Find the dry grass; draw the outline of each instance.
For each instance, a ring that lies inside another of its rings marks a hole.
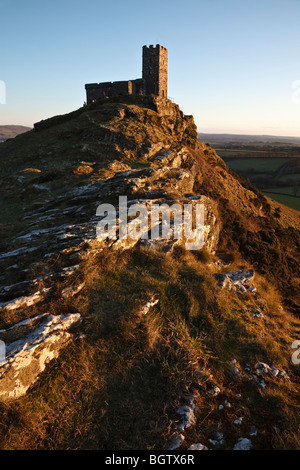
[[[265,391],[261,391],[251,382],[233,381],[228,374],[230,367],[229,361],[235,358],[241,363],[254,363],[259,360],[285,368],[290,372],[288,347],[292,330],[291,317],[280,315],[278,308],[280,300],[274,289],[258,277],[257,282],[265,295],[264,322],[239,313],[245,303],[237,294],[220,291],[207,266],[207,259],[203,262],[190,252],[177,252],[174,256],[157,253],[138,248],[121,254],[105,250],[100,253],[96,248],[87,255],[79,274],[57,287],[57,294],[40,310],[55,313],[81,312],[84,318],[83,327],[85,337],[68,346],[59,359],[53,363],[27,396],[14,403],[0,406],[0,448],[5,449],[156,449],[165,447],[178,419],[175,412],[179,398],[194,387],[201,392],[196,402],[199,409],[197,425],[186,433],[186,445],[193,442],[208,443],[207,439],[220,428],[227,434],[226,447],[230,449],[242,432],[254,424],[261,431],[260,440],[253,440],[258,448],[294,448],[299,445],[295,426],[297,409],[295,381],[285,384],[274,379]],[[68,283],[83,279],[87,282],[84,291],[72,299],[61,299],[58,292]],[[223,393],[217,399],[209,398],[204,392],[210,385],[218,385]],[[141,315],[141,308],[153,296],[160,301],[147,315]],[[226,399],[235,406],[220,414],[217,405]],[[204,381],[195,378],[200,367],[214,378]],[[240,415],[244,416],[243,426],[239,428],[231,423]],[[274,432],[273,425],[284,430],[285,440]],[[242,400],[237,400],[236,393],[242,393]]]

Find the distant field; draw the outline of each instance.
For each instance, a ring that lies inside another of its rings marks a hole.
[[[275,194],[271,192],[267,192],[263,191],[264,194],[269,197],[276,201],[285,205],[291,208],[299,211],[300,209],[300,197],[295,197],[282,194]]]
[[[291,158],[281,157],[276,157],[274,158],[270,157],[266,158],[262,157],[260,158],[237,158],[228,160],[225,157],[226,164],[233,170],[237,172],[241,170],[245,171],[248,170],[253,170],[259,172],[273,172],[278,171],[283,164],[291,160]]]
[[[289,186],[282,187],[276,186],[274,187],[269,187],[267,188],[267,192],[274,193],[272,194],[278,193],[289,196],[295,196],[300,197],[300,191],[299,189],[299,193],[295,194],[295,190],[293,187]]]
[[[286,146],[276,147],[264,145],[263,150],[260,145],[251,149],[239,148],[233,143],[231,148],[221,148],[215,147],[217,154],[223,158],[228,167],[245,178],[265,194],[273,199],[294,209],[300,210],[300,148],[296,147],[286,148]]]

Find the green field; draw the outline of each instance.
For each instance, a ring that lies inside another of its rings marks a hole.
[[[267,192],[275,194],[279,193],[283,195],[291,196],[296,197],[300,197],[300,189],[299,191],[295,191],[295,190],[293,187],[289,186],[277,187],[279,186],[275,186],[273,187],[269,187],[266,189],[266,193]]]
[[[251,151],[251,156],[249,156],[249,150],[245,151],[241,150],[220,149],[216,152],[224,159],[229,168],[246,179],[265,194],[273,199],[294,209],[300,210],[300,159],[294,155],[287,157],[285,152],[275,152],[272,158],[271,148],[269,151]]]
[[[236,158],[228,160],[225,157],[224,159],[226,163],[232,170],[237,172],[242,171],[253,170],[256,172],[273,172],[278,171],[281,166],[291,160],[291,158],[281,157],[277,157],[273,158],[269,157],[265,158],[266,157],[256,158],[258,157],[252,158],[240,158],[236,157]]]
[[[264,194],[274,200],[291,208],[299,211],[300,209],[300,197],[290,196],[283,194],[275,194],[271,192],[267,192],[263,191]]]

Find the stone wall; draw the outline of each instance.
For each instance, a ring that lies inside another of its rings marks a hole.
[[[87,93],[87,104],[106,98],[118,95],[132,94],[132,81],[118,81],[116,82],[105,82],[97,84],[97,83],[90,84],[84,85]]]

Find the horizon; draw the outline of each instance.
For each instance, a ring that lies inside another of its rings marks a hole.
[[[275,137],[300,137],[299,121],[300,113],[300,63],[296,60],[300,35],[297,22],[300,12],[300,0],[265,0],[263,5],[257,0],[242,3],[236,0],[222,1],[191,0],[184,5],[180,2],[167,0],[162,4],[154,0],[151,8],[132,0],[125,4],[117,0],[110,6],[94,0],[85,2],[65,0],[41,6],[37,0],[29,0],[26,4],[18,0],[0,0],[0,7],[5,20],[0,33],[2,44],[6,43],[3,53],[0,80],[6,87],[5,104],[0,104],[0,125],[18,125],[32,127],[35,122],[78,109],[86,99],[84,85],[90,83],[137,78],[141,76],[142,45],[160,44],[169,50],[169,93],[185,114],[193,114],[198,132],[217,134],[268,135]],[[147,14],[147,21],[141,21]]]
[[[234,136],[257,137],[273,137],[282,138],[280,137],[287,138],[293,138],[300,139],[300,136],[292,135],[287,135],[267,134],[250,134],[236,133],[216,132],[205,132],[199,131],[197,128],[197,133],[199,134],[210,135],[208,134],[215,135],[223,135]],[[20,124],[0,124],[0,127],[23,127],[28,128],[31,130],[35,127],[31,126],[27,126]],[[53,115],[49,118],[54,117]]]

